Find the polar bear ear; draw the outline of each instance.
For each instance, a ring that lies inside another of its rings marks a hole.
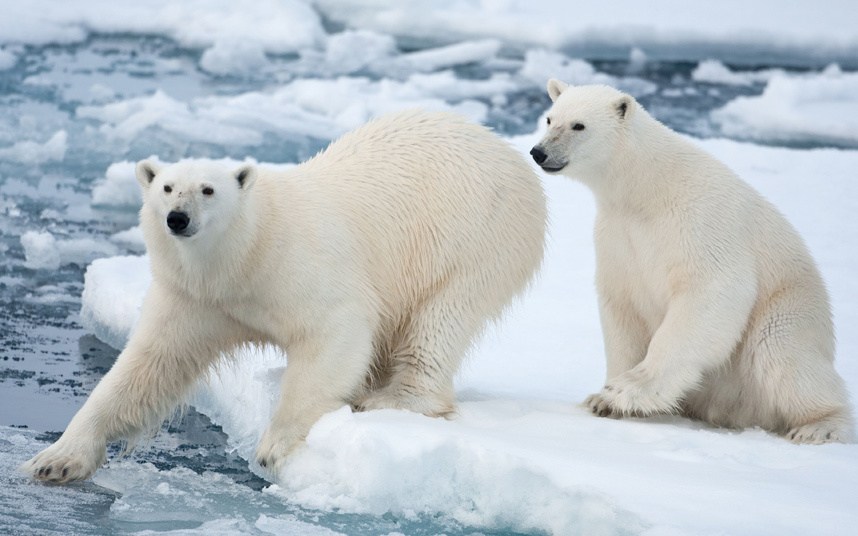
[[[247,164],[237,169],[234,173],[234,175],[241,189],[247,189],[251,187],[256,180],[257,172],[256,166],[252,164]]]
[[[564,90],[568,88],[568,84],[556,79],[550,79],[547,84],[547,91],[550,98],[552,102],[555,102],[560,95]]]
[[[633,111],[634,107],[634,102],[632,98],[628,95],[624,95],[614,102],[614,109],[621,121],[624,121],[630,117]]]
[[[145,191],[150,185],[154,178],[160,170],[160,165],[151,160],[144,160],[137,163],[135,170],[137,179]]]

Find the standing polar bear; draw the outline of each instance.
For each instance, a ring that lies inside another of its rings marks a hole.
[[[651,117],[632,97],[605,86],[571,87],[552,79],[547,90],[554,104],[547,114],[548,131],[530,153],[543,170],[578,178],[593,190],[598,207],[595,234],[598,296],[607,358],[607,381],[603,389],[584,403],[599,416],[645,415],[676,412],[726,427],[760,426],[802,444],[850,440],[852,423],[845,386],[833,367],[834,335],[826,288],[805,244],[782,215],[728,168]]]
[[[248,343],[277,345],[289,356],[278,406],[257,450],[257,461],[275,470],[321,415],[348,403],[362,409],[402,408],[432,416],[445,416],[454,411],[453,375],[476,336],[529,284],[543,257],[546,209],[541,182],[521,155],[489,131],[450,114],[411,111],[381,118],[341,138],[308,162],[281,173],[248,164],[233,170],[218,162],[188,161],[162,167],[148,160],[137,164],[137,176],[145,195],[140,217],[154,278],[129,343],[59,439],[22,467],[39,480],[63,482],[89,477],[104,460],[107,442],[136,436],[157,426],[222,354]]]

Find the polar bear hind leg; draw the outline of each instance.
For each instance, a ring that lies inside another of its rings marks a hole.
[[[368,393],[354,405],[361,410],[385,409],[404,409],[430,416],[452,417],[455,413],[455,397],[453,385],[453,378],[462,360],[480,331],[487,315],[475,312],[468,297],[474,290],[462,290],[465,285],[464,281],[457,285],[452,285],[434,295],[410,316],[405,323],[389,356],[391,371],[387,384],[376,390]]]

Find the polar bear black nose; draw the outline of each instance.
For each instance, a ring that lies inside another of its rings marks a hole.
[[[531,149],[530,154],[534,160],[538,164],[542,164],[547,158],[546,154],[539,146],[535,146]]]
[[[185,230],[188,226],[190,222],[190,218],[186,213],[177,211],[171,211],[167,217],[167,225],[170,230],[174,232],[180,232]]]

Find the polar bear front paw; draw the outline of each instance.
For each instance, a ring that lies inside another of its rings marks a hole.
[[[60,484],[88,478],[106,461],[106,445],[102,442],[90,439],[76,440],[63,436],[55,443],[41,452],[21,466],[20,470],[30,475],[37,480]]]
[[[265,432],[260,442],[256,452],[256,461],[262,467],[276,473],[282,465],[287,457],[295,448],[303,438],[297,436],[279,427],[271,426]]]
[[[632,369],[610,381],[599,393],[592,395],[585,400],[585,405],[595,414],[602,417],[643,416],[675,412],[678,405],[677,396],[670,392],[672,390],[656,381],[648,380],[645,373],[637,369]]]
[[[838,416],[825,418],[802,425],[791,428],[785,435],[786,438],[795,443],[800,444],[820,444],[832,442],[848,443],[852,439],[849,423],[849,419]]]
[[[619,418],[621,415],[615,412],[609,401],[600,393],[591,394],[582,404],[594,414],[601,417]]]

